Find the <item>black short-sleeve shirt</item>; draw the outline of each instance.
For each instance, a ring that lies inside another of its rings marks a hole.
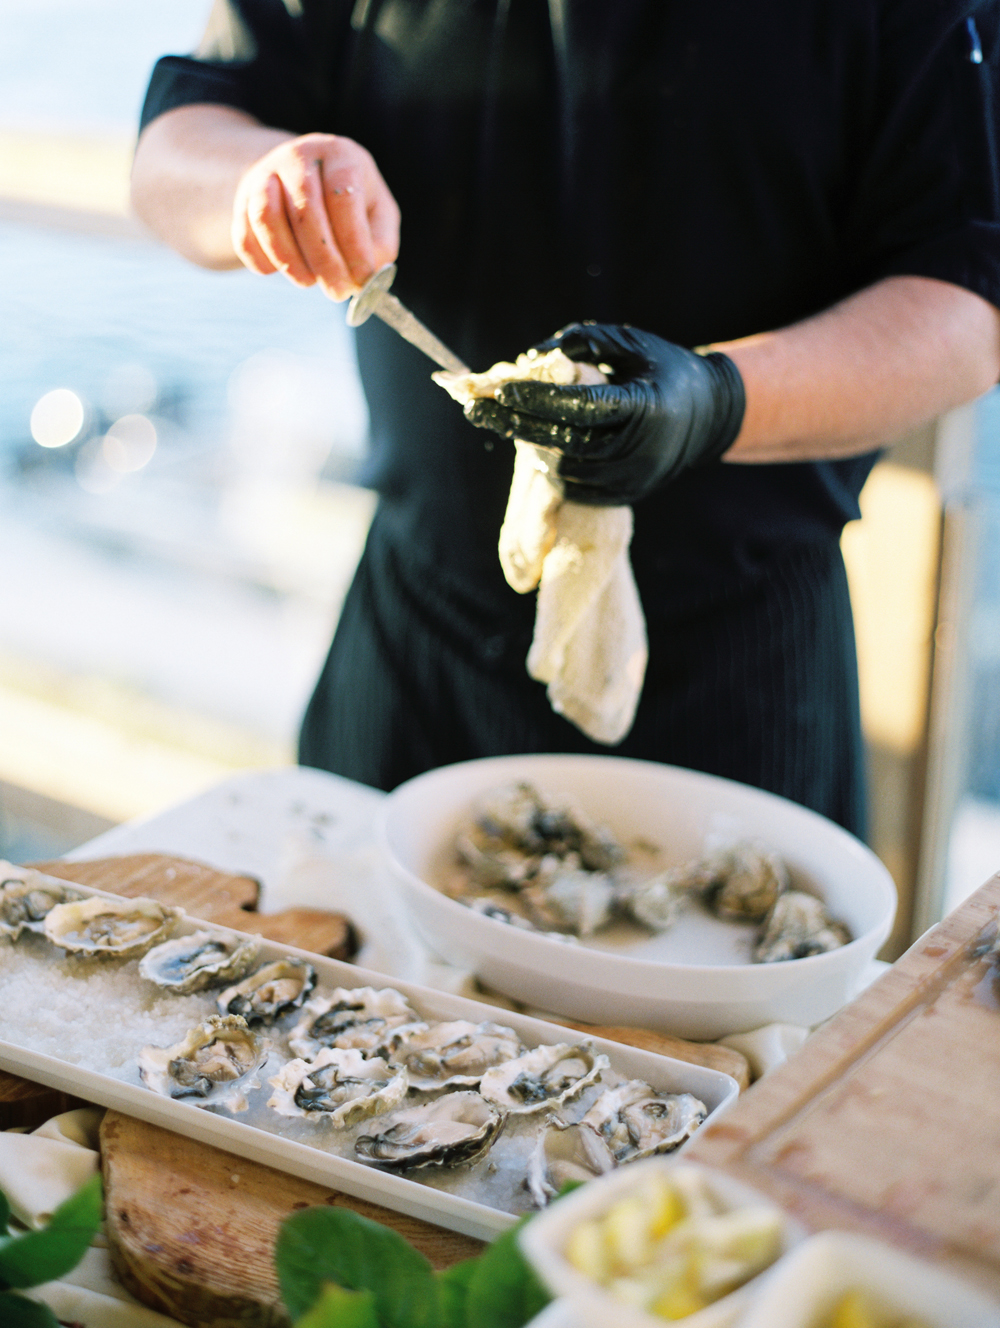
[[[396,293],[474,369],[511,356],[573,319],[628,322],[690,347],[788,325],[885,276],[912,273],[956,283],[1000,306],[1000,221],[996,153],[1000,2],[991,0],[582,0],[217,0],[203,45],[193,57],[168,56],[155,65],[142,124],[177,105],[210,102],[240,107],[272,127],[349,135],[370,150],[401,207],[403,225]],[[372,422],[371,481],[382,494],[382,523],[443,578],[503,597],[495,545],[512,469],[511,449],[473,429],[429,376],[430,362],[373,319],[358,331],[358,351]],[[633,556],[647,608],[789,544],[835,539],[844,522],[858,515],[857,498],[874,456],[835,462],[751,466],[717,463],[690,472],[637,505]]]

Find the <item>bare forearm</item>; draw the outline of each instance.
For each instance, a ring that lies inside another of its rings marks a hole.
[[[923,277],[893,277],[873,285],[812,319],[771,333],[712,347],[732,357],[745,381],[747,407],[741,432],[724,459],[731,462],[780,462],[851,456],[894,439],[905,431],[987,391],[1000,378],[1000,310],[966,289]]]
[[[143,131],[138,144],[132,174],[132,205],[139,218],[162,240],[190,260],[205,267],[223,269],[241,266],[231,236],[233,204],[238,184],[250,166],[277,145],[294,137],[284,131],[267,128],[245,113],[228,107],[202,104],[177,108],[157,118]]]

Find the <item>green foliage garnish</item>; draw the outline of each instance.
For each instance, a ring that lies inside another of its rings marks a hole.
[[[498,1238],[482,1254],[436,1274],[427,1260],[397,1233],[346,1209],[315,1208],[296,1213],[282,1224],[275,1250],[278,1279],[284,1301],[297,1328],[521,1328],[548,1304],[551,1299],[519,1251],[516,1234],[527,1218]]]
[[[102,1188],[100,1175],[95,1175],[79,1190],[56,1209],[49,1224],[43,1230],[0,1236],[0,1289],[23,1288],[42,1284],[59,1277],[76,1266],[89,1246],[100,1223],[102,1210]]]
[[[56,1209],[49,1224],[42,1230],[7,1235],[10,1213],[7,1198],[0,1190],[0,1323],[5,1328],[58,1328],[58,1321],[48,1307],[19,1295],[11,1289],[36,1286],[60,1277],[78,1264],[98,1229],[102,1213],[102,1187],[100,1175],[95,1175],[79,1190]]]

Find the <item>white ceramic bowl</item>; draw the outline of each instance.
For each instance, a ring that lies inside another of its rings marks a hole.
[[[896,891],[887,869],[861,842],[828,820],[785,799],[728,780],[655,763],[606,756],[522,755],[471,761],[433,770],[401,785],[385,800],[382,823],[384,846],[416,931],[431,949],[447,961],[474,971],[489,987],[539,1009],[579,1020],[612,1025],[634,1024],[697,1039],[712,1039],[777,1021],[812,1026],[835,1012],[855,994],[865,968],[888,936],[896,905]],[[781,853],[795,880],[817,889],[834,915],[846,921],[855,939],[837,951],[769,965],[748,963],[748,931],[692,911],[664,935],[624,942],[595,938],[579,945],[504,924],[457,903],[428,882],[439,878],[453,858],[455,833],[479,797],[493,788],[526,779],[548,795],[570,794],[589,815],[626,840],[641,837],[660,846],[671,863],[682,863],[703,853],[707,843],[753,839]]]
[[[996,1328],[1000,1321],[1000,1303],[947,1271],[888,1246],[854,1234],[832,1231],[813,1236],[793,1250],[760,1279],[756,1293],[738,1323],[738,1328],[813,1328],[824,1321],[844,1293],[855,1288],[870,1297],[874,1311],[894,1321],[908,1315],[927,1328]]]
[[[577,1270],[563,1255],[569,1236],[581,1222],[602,1216],[618,1201],[637,1191],[649,1175],[660,1172],[666,1175],[679,1165],[700,1173],[724,1211],[750,1206],[770,1208],[781,1216],[783,1256],[805,1238],[803,1229],[770,1201],[724,1173],[687,1162],[681,1157],[655,1157],[618,1168],[552,1204],[523,1227],[518,1239],[526,1258],[549,1290],[569,1303],[574,1321],[582,1328],[662,1328],[664,1321],[636,1307],[625,1305],[606,1289]],[[685,1328],[731,1328],[750,1302],[753,1291],[766,1272],[716,1302],[680,1321]]]

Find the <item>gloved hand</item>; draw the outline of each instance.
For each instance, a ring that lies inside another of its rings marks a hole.
[[[610,366],[612,374],[609,384],[564,386],[528,380],[505,384],[494,399],[476,399],[465,408],[466,417],[476,426],[491,429],[504,436],[562,451],[558,474],[567,482],[566,496],[577,502],[608,506],[631,505],[686,468],[719,458],[738,436],[746,403],[742,379],[734,362],[720,352],[701,356],[648,332],[626,326],[576,322],[537,347],[540,352],[560,348],[570,359]]]

